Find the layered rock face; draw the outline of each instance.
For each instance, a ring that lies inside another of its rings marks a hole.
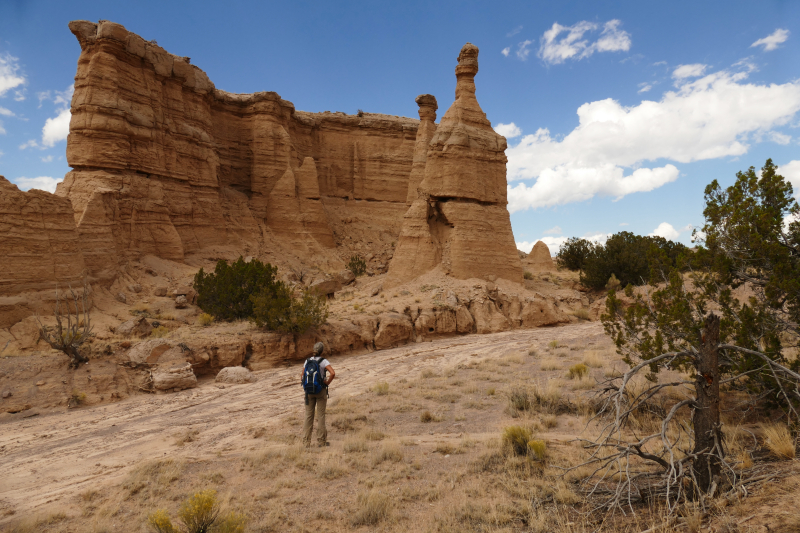
[[[240,250],[286,249],[301,257],[328,257],[328,264],[336,265],[334,228],[324,202],[331,200],[340,212],[354,216],[397,219],[406,200],[418,121],[371,113],[358,118],[340,113],[307,113],[295,111],[293,104],[273,92],[239,95],[217,90],[204,72],[190,63],[190,58],[173,55],[112,22],[73,21],[69,26],[81,44],[67,151],[68,162],[73,168],[56,192],[71,201],[87,269],[93,276],[110,279],[120,263],[148,254],[179,261],[205,247],[228,247]]]
[[[476,100],[474,78],[478,71],[478,48],[467,42],[458,57],[456,99],[444,116],[426,146],[418,134],[413,162],[425,160],[424,178],[417,188],[417,194],[405,216],[398,245],[389,270],[387,286],[396,285],[413,279],[423,273],[441,265],[445,273],[461,279],[495,276],[515,281],[522,281],[523,271],[516,249],[507,208],[505,138],[495,133]],[[425,130],[422,106],[430,104],[418,100],[422,122],[420,132]]]
[[[533,247],[530,253],[522,262],[524,267],[531,272],[537,272],[552,271],[556,269],[548,246],[543,241],[537,241]]]

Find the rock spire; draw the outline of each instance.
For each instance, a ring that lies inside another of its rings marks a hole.
[[[458,57],[456,95],[455,101],[445,114],[427,145],[423,178],[417,189],[417,194],[404,217],[403,227],[390,268],[386,286],[396,285],[413,279],[439,265],[448,274],[460,279],[498,277],[521,282],[523,271],[514,241],[507,208],[505,138],[495,132],[476,100],[474,78],[478,71],[478,47],[467,42]],[[422,159],[419,133],[414,156],[415,164]]]

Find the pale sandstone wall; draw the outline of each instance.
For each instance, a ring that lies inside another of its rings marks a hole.
[[[87,259],[86,266],[94,276],[111,277],[118,264],[147,254],[178,261],[208,245],[254,249],[286,245],[302,255],[324,255],[336,261],[334,227],[324,203],[345,198],[348,218],[396,218],[395,237],[399,231],[399,217],[394,204],[405,203],[418,120],[370,113],[360,117],[336,113],[295,112],[294,105],[273,92],[238,95],[217,90],[203,71],[191,64],[189,58],[175,56],[114,23],[75,21],[69,25],[82,47],[76,76],[67,157],[72,169],[56,193],[71,200]]]

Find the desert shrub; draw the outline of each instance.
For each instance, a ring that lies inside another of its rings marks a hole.
[[[208,326],[214,322],[214,317],[211,315],[207,313],[202,313],[198,318],[198,323],[202,326]]]
[[[544,460],[546,455],[546,442],[543,440],[534,439],[527,442],[528,451],[529,455],[538,460]]]
[[[282,282],[276,282],[270,289],[266,289],[251,298],[254,306],[253,317],[257,325],[270,330],[301,335],[313,328],[317,327],[327,321],[328,311],[326,298],[311,290],[304,290],[299,298],[295,297],[291,288]]]
[[[520,385],[521,386],[512,386],[507,393],[509,407],[513,413],[530,410],[532,403],[528,391],[525,387]]]
[[[576,310],[571,314],[581,320],[589,320],[589,314],[588,310],[581,308]]]
[[[375,491],[368,492],[359,494],[357,501],[358,506],[351,519],[352,526],[373,525],[378,524],[389,517],[391,509],[391,496]]]
[[[433,421],[434,420],[434,416],[427,410],[426,410],[421,413],[420,417],[420,421],[424,423],[429,423]]]
[[[243,515],[236,513],[228,513],[220,518],[220,507],[216,497],[216,490],[205,490],[195,494],[183,502],[178,514],[182,527],[178,528],[174,526],[165,510],[158,510],[149,516],[147,522],[151,529],[158,533],[244,533],[246,520]]]
[[[73,390],[70,399],[71,403],[75,405],[79,405],[85,402],[86,398],[86,394],[77,390]]]
[[[389,392],[389,384],[386,382],[379,382],[372,387],[372,390],[378,395],[387,395]]]
[[[169,330],[167,327],[163,326],[158,326],[151,331],[151,337],[156,338],[162,338],[169,334]]]
[[[534,278],[533,274],[529,271],[524,271],[523,277],[527,280],[531,280]]]
[[[548,343],[548,347],[551,349],[555,349],[559,347],[560,345],[558,341],[559,340],[553,340]]]
[[[363,276],[366,272],[367,265],[364,259],[357,255],[352,255],[346,266],[357,277]]]
[[[556,257],[556,261],[559,267],[574,271],[581,271],[587,258],[595,245],[586,239],[572,237],[562,244]]]
[[[253,317],[254,304],[250,297],[266,291],[272,293],[280,282],[276,281],[277,267],[254,259],[248,263],[241,257],[231,264],[223,260],[218,261],[214,273],[206,274],[201,267],[194,279],[194,287],[198,294],[197,299],[198,306],[205,312],[210,314],[220,320],[228,321]]]
[[[502,444],[504,449],[516,455],[527,455],[528,451],[528,442],[532,440],[531,430],[522,426],[507,426],[502,433]]]
[[[581,362],[570,367],[568,371],[570,379],[578,379],[588,375],[589,370],[587,366]]]

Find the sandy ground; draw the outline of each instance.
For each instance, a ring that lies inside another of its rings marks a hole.
[[[239,450],[243,427],[253,423],[277,423],[287,413],[302,417],[303,395],[298,383],[299,365],[258,372],[259,382],[251,385],[227,385],[222,390],[212,381],[203,382],[198,388],[175,394],[137,396],[118,403],[98,407],[48,413],[4,424],[0,430],[0,510],[13,509],[18,516],[86,490],[118,481],[140,462],[161,457],[201,459]],[[512,352],[526,352],[531,345],[542,346],[554,339],[584,343],[603,342],[602,325],[586,322],[568,326],[449,338],[356,356],[333,357],[331,363],[337,371],[337,378],[331,389],[331,398],[360,394],[373,385],[378,378],[389,381],[415,377],[424,369],[458,364],[474,357],[499,357]],[[176,433],[189,427],[201,429],[202,439],[190,447],[176,449],[173,443]]]

